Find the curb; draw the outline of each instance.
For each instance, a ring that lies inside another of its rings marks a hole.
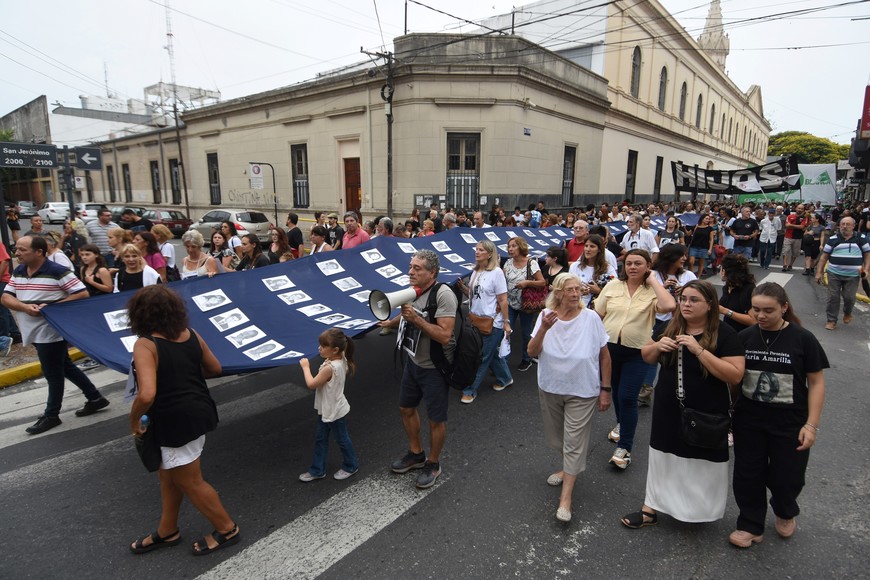
[[[32,362],[12,368],[0,371],[0,389],[16,385],[26,380],[37,378],[42,375],[41,363],[37,362]],[[69,349],[69,357],[74,361],[84,358],[87,355],[76,348]]]

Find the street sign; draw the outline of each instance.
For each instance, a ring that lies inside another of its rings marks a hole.
[[[0,145],[0,167],[37,168],[54,168],[58,166],[57,155],[57,149],[56,145],[3,142]]]
[[[78,169],[89,170],[102,170],[102,159],[101,150],[98,148],[76,147],[74,150],[76,157],[76,166]]]
[[[264,188],[264,185],[261,165],[256,163],[249,163],[250,176],[250,185],[251,189],[256,189],[260,190]]]

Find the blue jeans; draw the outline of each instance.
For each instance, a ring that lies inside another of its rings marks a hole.
[[[103,397],[90,380],[79,368],[74,365],[68,354],[68,344],[64,340],[56,342],[34,344],[48,387],[48,398],[44,415],[51,417],[58,417],[61,408],[64,394],[64,379],[68,379],[80,389],[89,401],[94,401]]]
[[[358,469],[358,464],[355,452],[347,428],[346,416],[331,422],[323,422],[322,417],[318,415],[314,454],[311,466],[308,471],[313,477],[321,477],[325,475],[328,452],[328,445],[330,432],[334,433],[334,438],[341,451],[343,459],[341,468],[348,473],[355,473]]]
[[[608,343],[608,347],[612,361],[612,403],[620,429],[620,440],[617,446],[631,452],[638,419],[638,396],[641,385],[649,366],[643,361],[640,349],[635,349],[612,343]]]
[[[490,368],[495,376],[497,382],[502,385],[506,385],[512,382],[512,376],[508,367],[506,360],[498,356],[500,344],[504,335],[504,329],[493,327],[492,334],[483,336],[482,355],[482,360],[475,379],[471,386],[463,390],[463,395],[469,395],[476,396],[480,384]]]
[[[538,315],[524,312],[520,310],[509,307],[509,322],[511,327],[514,331],[518,328],[515,323],[518,317],[521,325],[522,339],[522,363],[531,362],[531,357],[528,353],[528,345],[531,339],[531,334]]]
[[[733,254],[737,255],[741,255],[745,256],[747,260],[750,260],[752,256],[752,246],[738,246],[736,244],[732,251]]]
[[[759,252],[760,260],[760,266],[765,269],[769,267],[773,257],[775,250],[776,246],[776,242],[759,242],[760,244]]]

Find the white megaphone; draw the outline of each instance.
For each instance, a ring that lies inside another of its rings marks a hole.
[[[420,296],[422,292],[420,288],[414,286],[405,289],[389,293],[378,290],[374,290],[370,293],[369,300],[369,304],[372,314],[379,320],[384,321],[388,319],[393,309],[404,304],[408,304]]]

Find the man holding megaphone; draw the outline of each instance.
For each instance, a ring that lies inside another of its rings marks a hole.
[[[411,289],[387,294],[376,291],[372,293],[370,304],[373,313],[383,321],[378,324],[385,328],[399,328],[399,344],[408,355],[400,386],[399,405],[403,423],[409,442],[409,448],[406,454],[392,463],[391,470],[396,473],[404,473],[416,469],[422,470],[416,481],[416,488],[424,489],[432,486],[441,472],[439,457],[445,441],[449,387],[441,373],[434,364],[430,354],[431,340],[441,344],[447,360],[452,362],[455,348],[454,332],[455,318],[458,304],[456,296],[446,284],[438,287],[434,324],[422,314],[428,305],[429,295],[436,283],[440,267],[438,255],[429,249],[416,252],[411,259],[409,273]],[[421,439],[421,421],[417,408],[421,401],[425,401],[430,427],[430,452],[428,458],[423,450]],[[385,320],[393,308],[401,304],[401,313],[391,320]]]

